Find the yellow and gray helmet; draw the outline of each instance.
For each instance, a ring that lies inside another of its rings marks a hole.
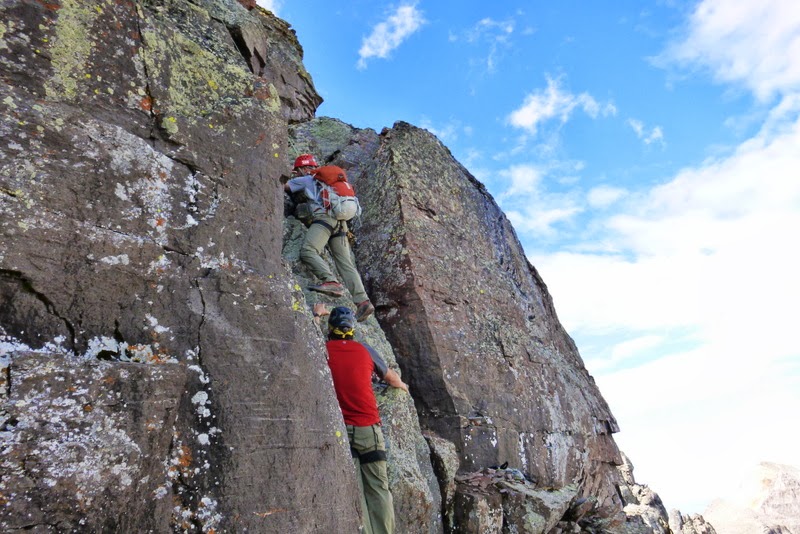
[[[349,308],[344,306],[334,307],[330,314],[328,322],[329,332],[341,337],[352,337],[354,333],[354,329],[356,324],[356,318],[354,312]]]

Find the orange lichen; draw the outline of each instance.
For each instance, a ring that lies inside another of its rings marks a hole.
[[[272,509],[262,513],[254,512],[255,515],[262,518],[267,517],[276,513],[283,512],[288,512],[289,510],[285,508],[275,508],[277,509]]]
[[[186,467],[190,466],[192,462],[192,458],[191,449],[185,445],[181,445],[180,450],[180,454],[178,458],[178,464],[182,467]]]
[[[54,11],[61,9],[61,7],[59,4],[47,2],[40,0],[36,0],[47,9]]]
[[[153,99],[149,96],[145,96],[141,98],[140,103],[140,108],[144,111],[148,111],[148,112],[152,111],[153,103]]]

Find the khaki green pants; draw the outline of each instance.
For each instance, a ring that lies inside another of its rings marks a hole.
[[[390,534],[394,533],[395,523],[393,501],[389,486],[386,459],[375,460],[377,456],[385,458],[385,443],[381,428],[377,425],[362,427],[346,425],[351,449],[360,456],[354,459],[356,469],[360,474],[358,481],[361,497],[364,530],[365,534]],[[379,450],[383,454],[375,454]]]
[[[339,231],[340,235],[333,237],[330,229],[322,224],[316,224],[312,223],[307,232],[300,253],[300,258],[310,269],[317,278],[324,282],[337,281],[328,264],[321,256],[326,245],[328,246],[337,269],[342,278],[342,282],[352,295],[354,303],[358,304],[368,299],[360,276],[355,266],[348,239],[346,235],[347,231],[346,223],[342,222]],[[313,219],[324,222],[336,229],[339,221],[325,215],[318,215]]]

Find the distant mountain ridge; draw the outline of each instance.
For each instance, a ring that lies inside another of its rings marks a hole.
[[[714,500],[705,511],[703,515],[714,527],[718,534],[800,534],[800,469],[793,466],[767,462],[763,462],[746,475],[732,498]]]

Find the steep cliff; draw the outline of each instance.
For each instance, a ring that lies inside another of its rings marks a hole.
[[[305,227],[285,213],[279,178],[296,154],[306,150],[347,169],[366,209],[356,229],[356,257],[377,313],[358,329],[410,383],[411,393],[377,390],[389,447],[391,479],[400,532],[648,532],[667,521],[658,498],[642,497],[611,436],[618,425],[558,319],[544,282],[528,262],[510,224],[483,186],[430,133],[401,122],[380,133],[356,129],[334,119],[312,119],[320,100],[302,63],[302,50],[289,26],[269,13],[228,0],[7,2],[0,6],[0,330],[2,425],[0,429],[0,525],[4,530],[119,531],[357,532],[360,519],[354,473],[319,333],[308,310],[317,297],[303,292],[311,278],[296,258]]]

